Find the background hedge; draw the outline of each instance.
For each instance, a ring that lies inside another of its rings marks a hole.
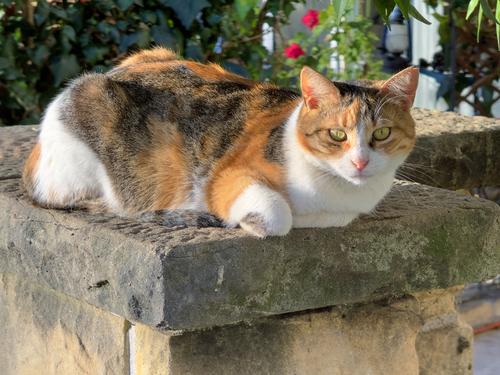
[[[96,0],[54,1],[40,0],[36,2],[0,0],[0,124],[18,124],[37,123],[45,106],[61,88],[66,80],[84,71],[106,71],[130,51],[155,45],[162,45],[171,48],[187,58],[203,61],[209,60],[220,63],[233,71],[255,78],[262,78],[262,67],[269,55],[261,44],[262,24],[266,22],[271,25],[284,24],[297,1],[268,0],[262,8],[259,0],[139,0]]]

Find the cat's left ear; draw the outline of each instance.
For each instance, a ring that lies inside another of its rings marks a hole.
[[[333,82],[311,68],[306,66],[301,70],[300,77],[300,82],[302,95],[304,99],[305,104],[308,109],[314,109],[318,108],[321,102],[326,102],[330,105],[336,105],[340,99],[340,92]]]
[[[406,111],[412,107],[417,89],[419,77],[419,68],[415,67],[409,67],[396,74],[384,82],[380,90],[383,94],[392,96],[401,103],[402,107]]]

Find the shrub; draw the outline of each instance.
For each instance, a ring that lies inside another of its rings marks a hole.
[[[219,63],[228,69],[255,79],[266,79],[277,80],[282,84],[294,85],[298,64],[306,63],[319,70],[328,71],[329,61],[326,55],[332,51],[326,40],[309,39],[310,45],[299,35],[298,40],[305,43],[307,50],[300,60],[294,62],[284,56],[282,48],[271,53],[262,46],[262,27],[265,22],[277,30],[288,22],[288,18],[295,5],[303,0],[269,0],[265,2],[258,0],[145,0],[39,0],[34,3],[28,0],[0,0],[0,124],[20,124],[37,123],[44,108],[63,86],[67,80],[84,71],[106,71],[131,51],[155,45],[161,45],[171,48],[184,57],[201,61],[211,61]],[[333,26],[325,14],[316,19],[316,14],[308,22],[326,32]],[[372,51],[363,46],[363,53]],[[355,55],[359,53],[359,49],[350,51]],[[323,49],[320,59],[316,54]]]
[[[284,21],[293,9],[293,1],[270,0],[259,8],[260,0],[191,0],[96,0],[56,1],[38,0],[35,5],[30,1],[0,0],[0,124],[36,123],[48,102],[61,88],[66,80],[83,71],[106,71],[130,51],[155,45],[166,46],[191,59],[218,62],[239,73],[258,78],[260,68],[267,53],[260,43],[262,25],[265,21],[270,24]]]

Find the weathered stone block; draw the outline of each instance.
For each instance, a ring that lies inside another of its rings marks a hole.
[[[152,329],[152,328],[139,323],[131,326],[129,333],[130,345],[131,372],[136,375],[147,375],[151,374],[158,375],[171,375],[171,356],[170,347],[171,334]]]
[[[358,220],[348,227],[317,230],[294,230],[285,238],[273,238],[263,241],[248,237],[243,231],[216,228],[172,230],[154,222],[141,222],[105,215],[92,215],[82,212],[65,213],[61,211],[36,209],[25,201],[17,180],[0,181],[0,255],[4,261],[0,265],[0,272],[12,271],[36,282],[116,313],[131,320],[172,330],[202,328],[233,323],[264,316],[348,303],[354,303],[401,295],[425,289],[445,287],[486,278],[496,274],[500,263],[500,209],[495,204],[437,189],[408,184],[397,187],[373,217]]]
[[[393,302],[341,307],[281,316],[233,326],[223,327],[171,336],[142,325],[133,326],[135,341],[131,354],[137,374],[181,375],[258,374],[336,375],[346,374],[355,375],[470,374],[472,331],[458,320],[453,301],[455,289],[419,294]]]
[[[416,121],[417,127],[417,145],[408,159],[405,167],[401,169],[401,176],[405,176],[413,181],[433,186],[455,190],[483,186],[495,186],[500,185],[500,158],[498,154],[500,147],[500,119],[476,116],[472,117],[459,115],[452,112],[443,112],[420,109],[413,109],[412,114]]]
[[[419,375],[425,375],[443,374],[464,375],[472,374],[472,354],[473,332],[471,327],[462,320],[455,308],[455,295],[454,291],[458,292],[461,288],[456,288],[447,291],[436,290],[419,293],[414,296],[420,305],[421,317],[424,322],[417,337],[416,346],[419,357]]]
[[[200,331],[169,334],[141,324],[133,325],[120,318],[73,299],[27,282],[8,274],[3,274],[0,279],[0,320],[2,324],[0,346],[0,373],[5,374],[75,374],[153,374],[157,375],[282,374],[374,374],[470,374],[471,352],[471,329],[457,320],[453,302],[453,290],[422,293],[395,301],[339,307],[286,315]]]
[[[90,375],[103,374],[128,374],[129,365],[128,348],[125,334],[129,324],[124,319],[75,300],[64,295],[30,283],[11,274],[0,274],[0,374],[5,375],[54,375],[69,374],[73,375],[86,374]]]

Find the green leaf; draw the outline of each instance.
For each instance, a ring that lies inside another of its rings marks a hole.
[[[137,34],[135,33],[131,33],[133,34],[128,34],[122,35],[119,46],[119,51],[122,52],[126,52],[130,46],[134,45],[136,43],[137,39]]]
[[[205,0],[160,0],[161,3],[173,9],[176,13],[178,19],[180,20],[184,27],[189,28],[196,17],[200,11],[211,5]]]
[[[153,24],[155,24],[157,19],[156,13],[152,11],[148,10],[144,10],[146,11],[141,11],[140,14],[141,20],[146,23]]]
[[[109,48],[107,47],[102,47],[90,46],[88,47],[83,49],[83,53],[85,57],[85,62],[89,64],[94,65],[99,62],[103,60],[105,55],[109,52]]]
[[[159,26],[166,27],[167,25],[167,21],[168,19],[163,10],[159,9],[156,9],[155,12],[157,20],[157,22],[156,22]]]
[[[51,5],[49,8],[50,12],[58,18],[65,20],[68,20],[68,17],[65,9],[61,8],[57,6]]]
[[[497,23],[497,24],[500,23],[500,21],[497,19],[495,17],[488,2],[488,0],[480,0],[480,7],[486,16]]]
[[[17,53],[18,48],[17,43],[13,35],[11,34],[12,35],[7,35],[7,36],[3,41],[2,49],[0,51],[0,55],[6,58],[10,61],[12,65],[16,65],[16,61]]]
[[[32,56],[32,61],[38,66],[42,66],[47,58],[49,57],[49,52],[50,54],[48,47],[44,45],[39,45],[35,50]]]
[[[476,37],[478,43],[479,41],[480,34],[481,22],[482,24],[483,11],[482,7],[480,7],[479,10],[477,20],[477,28]]]
[[[413,17],[419,21],[425,24],[429,25],[432,23],[429,21],[419,13],[417,9],[411,4],[410,3],[409,11],[409,15]]]
[[[409,14],[410,0],[394,0],[400,9],[405,19],[407,19],[409,18]]]
[[[80,7],[69,7],[67,11],[69,19],[68,24],[70,24],[74,29],[77,33],[82,29],[84,22],[86,25],[88,21],[84,20],[84,8]]]
[[[119,51],[123,52],[127,51],[131,46],[135,45],[142,48],[146,47],[149,43],[149,34],[148,30],[139,30],[139,31],[129,34],[122,36],[122,38],[119,47]]]
[[[35,11],[34,17],[36,25],[40,25],[44,23],[49,15],[50,11],[50,7],[49,6],[45,0],[37,1],[37,5]]]
[[[153,40],[156,44],[168,47],[176,51],[178,43],[177,39],[169,29],[161,26],[156,25],[151,28],[151,35]]]
[[[4,69],[10,66],[9,60],[6,58],[0,57],[0,69]]]
[[[500,52],[500,24],[498,23],[496,23],[496,32],[498,49]],[[500,1],[497,0],[496,9],[496,18],[499,19],[500,19]]]
[[[6,69],[3,75],[4,79],[7,80],[15,81],[18,80],[23,76],[19,69],[18,69],[15,67],[11,66]]]
[[[50,69],[54,77],[54,86],[56,87],[60,86],[62,82],[69,78],[76,76],[80,71],[80,67],[77,60],[75,55],[63,55],[57,59],[50,65]]]
[[[244,20],[250,11],[252,9],[257,6],[258,6],[259,0],[236,0],[234,3],[234,7],[239,20],[242,21]]]
[[[95,6],[99,11],[104,13],[107,12],[111,11],[114,9],[116,9],[116,0],[98,0],[100,1],[95,1]]]
[[[144,29],[136,32],[137,36],[137,43],[136,41],[137,46],[141,48],[145,48],[148,47],[150,40],[150,38],[149,29]]]
[[[250,76],[248,70],[245,66],[244,66],[227,60],[222,63],[223,68],[226,69],[231,72],[239,75],[245,77],[249,78]]]
[[[220,23],[223,18],[223,15],[219,14],[211,13],[213,14],[208,15],[207,20],[207,21],[210,25],[214,26]]]
[[[472,14],[478,5],[479,4],[479,0],[470,0],[468,7],[466,16],[466,20],[470,19],[469,18]]]
[[[130,8],[130,7],[134,2],[134,0],[117,0],[116,2],[119,9],[123,11],[125,11]]]
[[[76,35],[75,31],[72,26],[66,25],[62,28],[62,33],[67,39],[71,41],[75,41],[76,39]]]
[[[384,22],[388,27],[389,25],[389,16],[392,11],[394,8],[395,4],[394,0],[375,0],[375,4],[377,11],[382,18]]]
[[[340,24],[341,19],[345,12],[348,4],[352,1],[350,0],[333,0],[332,3],[334,14],[336,24]]]
[[[187,46],[185,50],[185,55],[187,58],[200,61],[203,60],[203,51],[201,47],[198,43],[192,41],[188,41]]]

